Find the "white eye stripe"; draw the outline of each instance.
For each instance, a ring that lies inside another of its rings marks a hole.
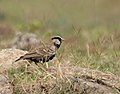
[[[56,44],[61,44],[61,43],[58,39],[54,39],[53,42]]]

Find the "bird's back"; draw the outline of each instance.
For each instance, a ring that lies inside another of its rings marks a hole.
[[[33,50],[32,50],[23,56],[20,57],[20,59],[24,59],[22,60],[26,59],[36,62],[41,62],[45,63],[43,62],[48,62],[48,61],[53,59],[55,56],[55,50],[56,52],[54,45],[52,44],[46,44],[48,45],[44,45],[38,48],[36,48]]]

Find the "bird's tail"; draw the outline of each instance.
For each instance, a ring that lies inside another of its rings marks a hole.
[[[14,61],[15,62],[19,61],[19,60],[23,59],[23,56],[20,57],[20,58]]]

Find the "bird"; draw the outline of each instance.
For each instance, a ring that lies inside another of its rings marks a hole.
[[[64,40],[65,39],[59,36],[54,36],[51,38],[51,42],[43,45],[42,47],[39,47],[32,50],[27,53],[16,60],[13,62],[16,62],[20,60],[25,60],[32,61],[36,64],[41,63],[48,62],[53,59],[56,55],[56,51],[60,48],[61,45]]]

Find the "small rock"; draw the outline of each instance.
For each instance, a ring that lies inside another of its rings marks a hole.
[[[33,48],[39,45],[40,43],[40,41],[38,40],[36,35],[31,33],[23,33],[19,32],[19,34],[18,32],[10,45],[10,47],[23,50],[28,51]]]

